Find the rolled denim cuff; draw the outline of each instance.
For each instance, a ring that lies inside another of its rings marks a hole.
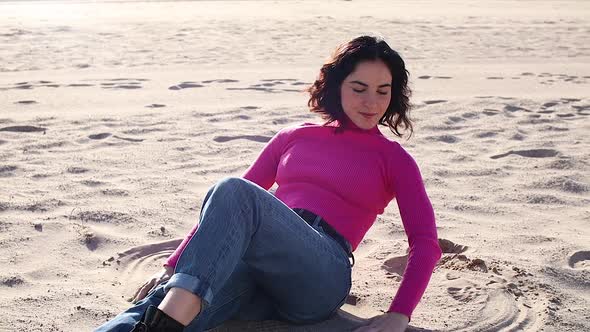
[[[184,289],[200,297],[202,301],[202,306],[203,308],[207,306],[211,303],[213,298],[213,294],[211,288],[208,283],[203,281],[199,278],[194,276],[183,273],[175,273],[170,279],[165,286],[165,291],[168,292],[171,288],[175,287]]]

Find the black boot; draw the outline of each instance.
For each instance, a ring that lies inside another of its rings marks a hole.
[[[131,332],[183,332],[184,326],[153,305],[150,305],[145,312],[142,317],[140,321],[136,324]]]

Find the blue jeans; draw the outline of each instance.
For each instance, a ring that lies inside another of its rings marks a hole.
[[[199,296],[203,301],[202,310],[185,330],[193,332],[211,329],[228,320],[255,320],[276,319],[298,324],[314,323],[328,318],[343,305],[351,287],[351,264],[345,251],[336,241],[324,233],[321,227],[309,224],[285,204],[263,188],[252,182],[241,178],[226,178],[214,185],[207,193],[201,211],[199,228],[180,256],[174,274],[168,282],[159,286],[143,300],[100,327],[95,331],[130,331],[149,305],[159,305],[168,290],[174,287],[183,288]]]

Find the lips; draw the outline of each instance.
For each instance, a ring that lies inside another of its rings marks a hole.
[[[367,118],[371,118],[377,115],[378,114],[363,113],[359,113],[362,115]]]

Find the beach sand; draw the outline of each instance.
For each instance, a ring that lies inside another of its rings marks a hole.
[[[412,78],[415,132],[410,140],[396,138],[383,127],[380,131],[401,143],[418,161],[434,208],[444,254],[410,323],[418,329],[448,331],[590,331],[590,1],[455,1],[446,4],[434,1],[325,1],[61,2],[0,2],[0,291],[0,331],[90,331],[131,305],[126,300],[148,276],[158,270],[174,247],[137,247],[182,237],[196,221],[207,189],[223,177],[240,176],[276,132],[287,125],[322,121],[306,109],[307,95],[300,91],[313,81],[323,63],[338,44],[360,34],[382,34],[404,58]],[[407,242],[396,205],[392,202],[356,250],[352,292],[342,311],[365,319],[387,310],[405,267]]]

